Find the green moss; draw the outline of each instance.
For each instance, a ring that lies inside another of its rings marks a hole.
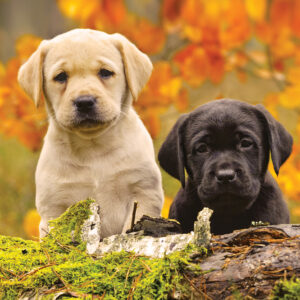
[[[72,206],[58,218],[49,222],[51,233],[43,239],[43,244],[49,246],[54,243],[61,243],[65,245],[77,245],[79,249],[84,250],[86,245],[82,242],[81,237],[81,229],[83,224],[86,219],[90,216],[91,212],[89,208],[94,201],[93,199],[89,198],[87,200],[81,201],[77,203]]]
[[[274,300],[284,299],[285,300],[299,300],[300,298],[300,279],[297,278],[289,281],[287,280],[280,280],[275,286],[273,290],[272,297],[271,299]]]
[[[147,257],[137,256],[133,253],[121,252],[107,254],[100,259],[96,259],[85,253],[85,246],[80,237],[80,229],[84,221],[90,214],[89,207],[93,200],[89,199],[80,202],[71,208],[59,218],[51,222],[51,234],[44,238],[42,242],[27,241],[17,238],[0,236],[0,293],[1,299],[16,299],[25,292],[37,291],[47,299],[51,298],[57,292],[61,292],[86,299],[92,299],[92,295],[104,295],[104,299],[127,299],[130,295],[134,299],[167,299],[169,293],[175,289],[187,294],[189,285],[185,274],[196,274],[200,272],[199,266],[190,262],[190,254],[196,251],[206,254],[206,249],[198,248],[193,245],[188,245],[185,250],[171,254],[160,259],[151,259]],[[50,290],[50,294],[45,294],[45,289]]]

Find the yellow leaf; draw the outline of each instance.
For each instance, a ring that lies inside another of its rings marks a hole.
[[[39,235],[39,224],[41,219],[38,213],[35,209],[32,209],[28,211],[24,218],[23,223],[24,230],[28,236],[29,237],[38,237]]]
[[[70,18],[80,21],[84,21],[95,11],[100,4],[100,1],[96,0],[85,1],[83,0],[58,0],[57,2],[59,7],[63,14]]]
[[[256,21],[261,21],[265,18],[266,10],[266,0],[245,0],[245,4],[246,10],[250,18]]]
[[[229,9],[230,9],[230,1],[226,0],[211,0],[209,1],[204,1],[205,9],[205,14],[211,18],[218,18],[224,10]]]
[[[289,87],[283,92],[279,95],[279,103],[283,106],[287,108],[291,108],[292,109],[300,106],[300,85],[295,85],[290,87]]]
[[[161,213],[162,217],[167,218],[168,218],[169,211],[171,204],[173,200],[173,199],[167,196],[165,196],[163,208]]]
[[[176,97],[178,94],[180,90],[182,85],[182,81],[181,78],[177,77],[175,78],[174,78],[162,85],[159,90],[163,96],[170,97]]]

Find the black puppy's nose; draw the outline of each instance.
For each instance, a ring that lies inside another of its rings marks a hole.
[[[236,172],[232,169],[221,169],[217,171],[216,174],[217,181],[221,183],[233,182],[236,178]]]
[[[92,96],[88,95],[82,95],[84,96],[80,96],[73,101],[75,102],[73,102],[75,106],[79,112],[89,112],[93,110],[96,102],[96,98]]]

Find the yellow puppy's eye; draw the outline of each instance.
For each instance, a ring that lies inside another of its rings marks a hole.
[[[65,83],[67,81],[68,77],[67,73],[66,72],[63,72],[59,73],[59,74],[55,76],[53,80],[58,82],[61,83]]]
[[[99,73],[98,73],[101,78],[106,79],[107,79],[113,76],[115,73],[106,69],[102,68],[103,69],[100,69]]]

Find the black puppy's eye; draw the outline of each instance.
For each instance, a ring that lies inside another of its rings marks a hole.
[[[251,140],[247,139],[242,139],[240,143],[241,147],[244,148],[250,148],[253,144],[253,142]]]
[[[107,79],[113,76],[114,74],[115,73],[106,69],[102,68],[103,69],[100,69],[99,73],[98,73],[101,78],[106,79]]]
[[[201,153],[207,152],[208,151],[208,147],[206,143],[201,143],[197,146],[196,151],[196,152]]]
[[[59,74],[55,76],[53,80],[58,82],[61,83],[65,83],[67,81],[68,77],[67,73],[66,72],[63,72],[59,73]]]

